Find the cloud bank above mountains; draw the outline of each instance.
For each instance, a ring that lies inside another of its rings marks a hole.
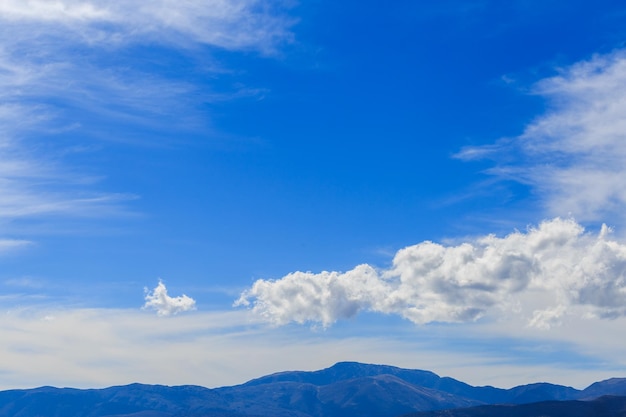
[[[563,315],[574,314],[584,317],[614,318],[626,315],[626,245],[611,239],[609,227],[603,226],[598,235],[587,232],[575,220],[554,218],[524,232],[514,232],[502,238],[490,235],[454,246],[447,246],[427,241],[396,252],[391,268],[378,270],[369,265],[361,265],[347,272],[295,272],[277,280],[257,280],[234,304],[248,307],[269,322],[279,325],[290,323],[317,323],[328,326],[338,320],[350,318],[362,311],[399,315],[417,324],[436,322],[466,322],[513,311],[527,315],[528,326],[548,328],[558,322]]]

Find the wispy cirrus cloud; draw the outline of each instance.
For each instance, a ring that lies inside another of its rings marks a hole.
[[[611,239],[609,230],[605,225],[599,234],[588,233],[575,221],[556,218],[524,232],[515,232],[503,237],[489,235],[454,246],[425,242],[405,248],[397,252],[389,269],[378,270],[368,265],[361,265],[347,272],[295,272],[277,280],[258,280],[241,295],[235,305],[251,307],[252,311],[269,322],[279,325],[290,323],[319,323],[325,326],[365,311],[398,315],[418,324],[438,322],[471,322],[481,318],[501,316],[504,311],[526,318],[526,326],[548,328],[558,323],[565,316],[611,318],[626,316],[626,245]]]
[[[283,13],[288,3],[283,1],[235,0],[185,1],[161,0],[146,2],[137,0],[123,1],[114,0],[104,4],[81,0],[66,0],[51,2],[43,0],[31,0],[27,1],[9,0],[0,3],[0,18],[9,24],[19,24],[24,31],[34,29],[23,25],[31,24],[38,29],[33,33],[39,36],[52,34],[67,37],[59,32],[71,30],[72,36],[83,42],[113,44],[118,43],[141,42],[147,39],[161,43],[199,43],[234,50],[248,49],[269,53],[274,52],[279,44],[291,40],[292,36],[289,27],[295,22]]]
[[[203,75],[223,66],[218,62],[211,65],[210,51],[214,48],[232,51],[252,51],[262,55],[271,55],[292,38],[290,28],[294,22],[287,15],[281,1],[263,2],[253,0],[171,1],[115,1],[100,3],[85,0],[27,1],[8,0],[0,3],[0,221],[39,218],[43,216],[105,216],[127,211],[125,202],[136,197],[126,190],[108,191],[99,189],[98,177],[107,173],[76,170],[72,161],[72,148],[91,149],[93,141],[112,141],[127,144],[145,143],[147,137],[156,142],[165,136],[211,131],[207,115],[196,108],[229,95],[212,93],[210,82],[202,86],[160,73],[154,61],[154,48],[162,48],[158,60],[167,60],[167,54],[175,50],[182,53],[189,67],[200,65]],[[230,95],[238,96],[243,91],[254,91],[244,86]]]
[[[571,214],[581,221],[600,222],[610,218],[615,225],[626,223],[623,213],[626,206],[626,183],[622,180],[626,175],[626,99],[626,51],[619,50],[605,55],[597,55],[590,59],[559,70],[558,75],[544,79],[534,85],[533,93],[546,98],[549,105],[548,110],[529,124],[521,135],[511,138],[505,138],[493,144],[463,148],[456,156],[461,159],[468,160],[490,158],[497,164],[486,172],[496,177],[516,181],[530,186],[539,198],[550,216]]]
[[[51,126],[51,120],[88,129],[87,113],[103,122],[114,121],[139,125],[154,124],[156,119],[166,117],[170,123],[189,112],[189,96],[194,96],[198,104],[224,99],[224,94],[211,93],[210,86],[199,87],[192,82],[158,73],[163,60],[167,61],[169,52],[176,50],[186,56],[187,64],[193,66],[194,56],[199,57],[200,72],[206,82],[206,74],[215,71],[228,71],[220,63],[210,64],[210,49],[197,49],[204,47],[237,51],[248,50],[268,54],[292,38],[290,28],[294,22],[286,14],[281,2],[261,2],[254,0],[175,1],[164,0],[147,3],[138,1],[115,1],[102,5],[82,0],[50,1],[4,1],[0,6],[0,88],[0,113],[8,113],[13,123],[7,124],[10,134],[36,123]],[[155,47],[163,48],[157,58],[149,53]],[[186,43],[189,48],[181,48],[180,42]],[[184,118],[179,127],[190,121]],[[234,95],[242,94],[240,89]]]

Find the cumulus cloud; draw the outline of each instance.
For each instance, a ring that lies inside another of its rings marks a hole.
[[[626,183],[622,180],[626,175],[626,96],[626,51],[622,50],[609,54],[595,56],[589,60],[561,69],[557,75],[540,81],[533,88],[533,93],[546,98],[549,104],[548,111],[529,124],[519,137],[501,139],[495,144],[464,148],[456,156],[465,160],[491,158],[498,164],[487,172],[502,178],[515,180],[531,186],[541,198],[550,216],[571,214],[581,221],[600,221],[609,218],[625,221],[623,208],[626,204]]]
[[[142,309],[152,309],[156,311],[158,316],[166,316],[175,315],[179,313],[188,311],[195,310],[196,306],[195,300],[183,294],[182,296],[174,297],[169,297],[165,284],[160,280],[158,284],[151,292],[146,290],[145,303]]]
[[[504,237],[488,235],[452,247],[428,241],[402,249],[396,253],[391,268],[378,270],[368,265],[361,265],[346,273],[332,272],[295,272],[277,280],[257,280],[234,304],[248,307],[266,320],[277,325],[312,322],[328,326],[337,320],[351,317],[362,311],[396,314],[418,324],[437,322],[469,322],[504,311],[528,314],[528,325],[540,328],[547,328],[557,323],[562,316],[572,314],[588,317],[609,318],[626,316],[626,245],[610,239],[611,231],[605,225],[597,235],[584,231],[582,226],[572,219],[554,218],[524,232],[517,231]]]
[[[244,292],[235,304],[245,306],[253,305],[253,311],[269,321],[278,324],[285,324],[292,321],[300,323],[309,322],[320,322],[327,325],[339,318],[345,318],[350,317],[362,310],[372,308],[376,299],[384,299],[387,289],[385,283],[381,281],[376,270],[368,265],[361,265],[346,273],[332,272],[323,272],[316,274],[309,272],[297,272],[290,274],[279,280],[259,280],[255,282],[252,288]]]

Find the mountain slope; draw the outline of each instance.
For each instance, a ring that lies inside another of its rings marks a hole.
[[[612,378],[610,379],[594,383],[581,392],[579,398],[584,399],[589,399],[596,398],[602,395],[607,395],[626,396],[626,378]]]
[[[325,379],[323,385],[316,385],[297,374],[296,381],[280,380],[270,378],[264,383],[255,383],[232,387],[221,388],[216,390],[237,412],[259,414],[270,411],[272,415],[282,415],[281,410],[289,410],[289,414],[298,415],[304,414],[315,417],[330,417],[350,415],[377,416],[396,415],[418,410],[427,410],[476,405],[483,402],[465,398],[437,390],[413,384],[395,376],[387,374],[350,378],[347,374],[341,378]],[[316,378],[312,381],[320,381]]]
[[[507,397],[506,390],[490,387],[475,387],[449,377],[440,377],[431,371],[405,369],[387,365],[376,365],[353,362],[340,362],[330,367],[322,370],[309,372],[301,371],[290,371],[277,373],[252,380],[242,385],[242,387],[259,385],[277,382],[302,382],[317,385],[327,385],[342,381],[355,379],[361,377],[371,377],[383,375],[391,375],[414,385],[437,390],[478,401],[488,403],[497,402]]]

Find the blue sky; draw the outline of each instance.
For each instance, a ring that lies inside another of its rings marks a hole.
[[[84,0],[7,0],[0,2],[0,242],[0,372],[4,389],[42,385],[96,387],[135,382],[215,386],[239,383],[262,374],[289,369],[320,369],[340,360],[354,360],[430,370],[475,384],[509,386],[541,380],[583,387],[599,379],[626,375],[620,336],[626,329],[626,186],[624,181],[626,89],[626,8],[618,1],[497,1],[371,2],[217,0],[92,2]]]

